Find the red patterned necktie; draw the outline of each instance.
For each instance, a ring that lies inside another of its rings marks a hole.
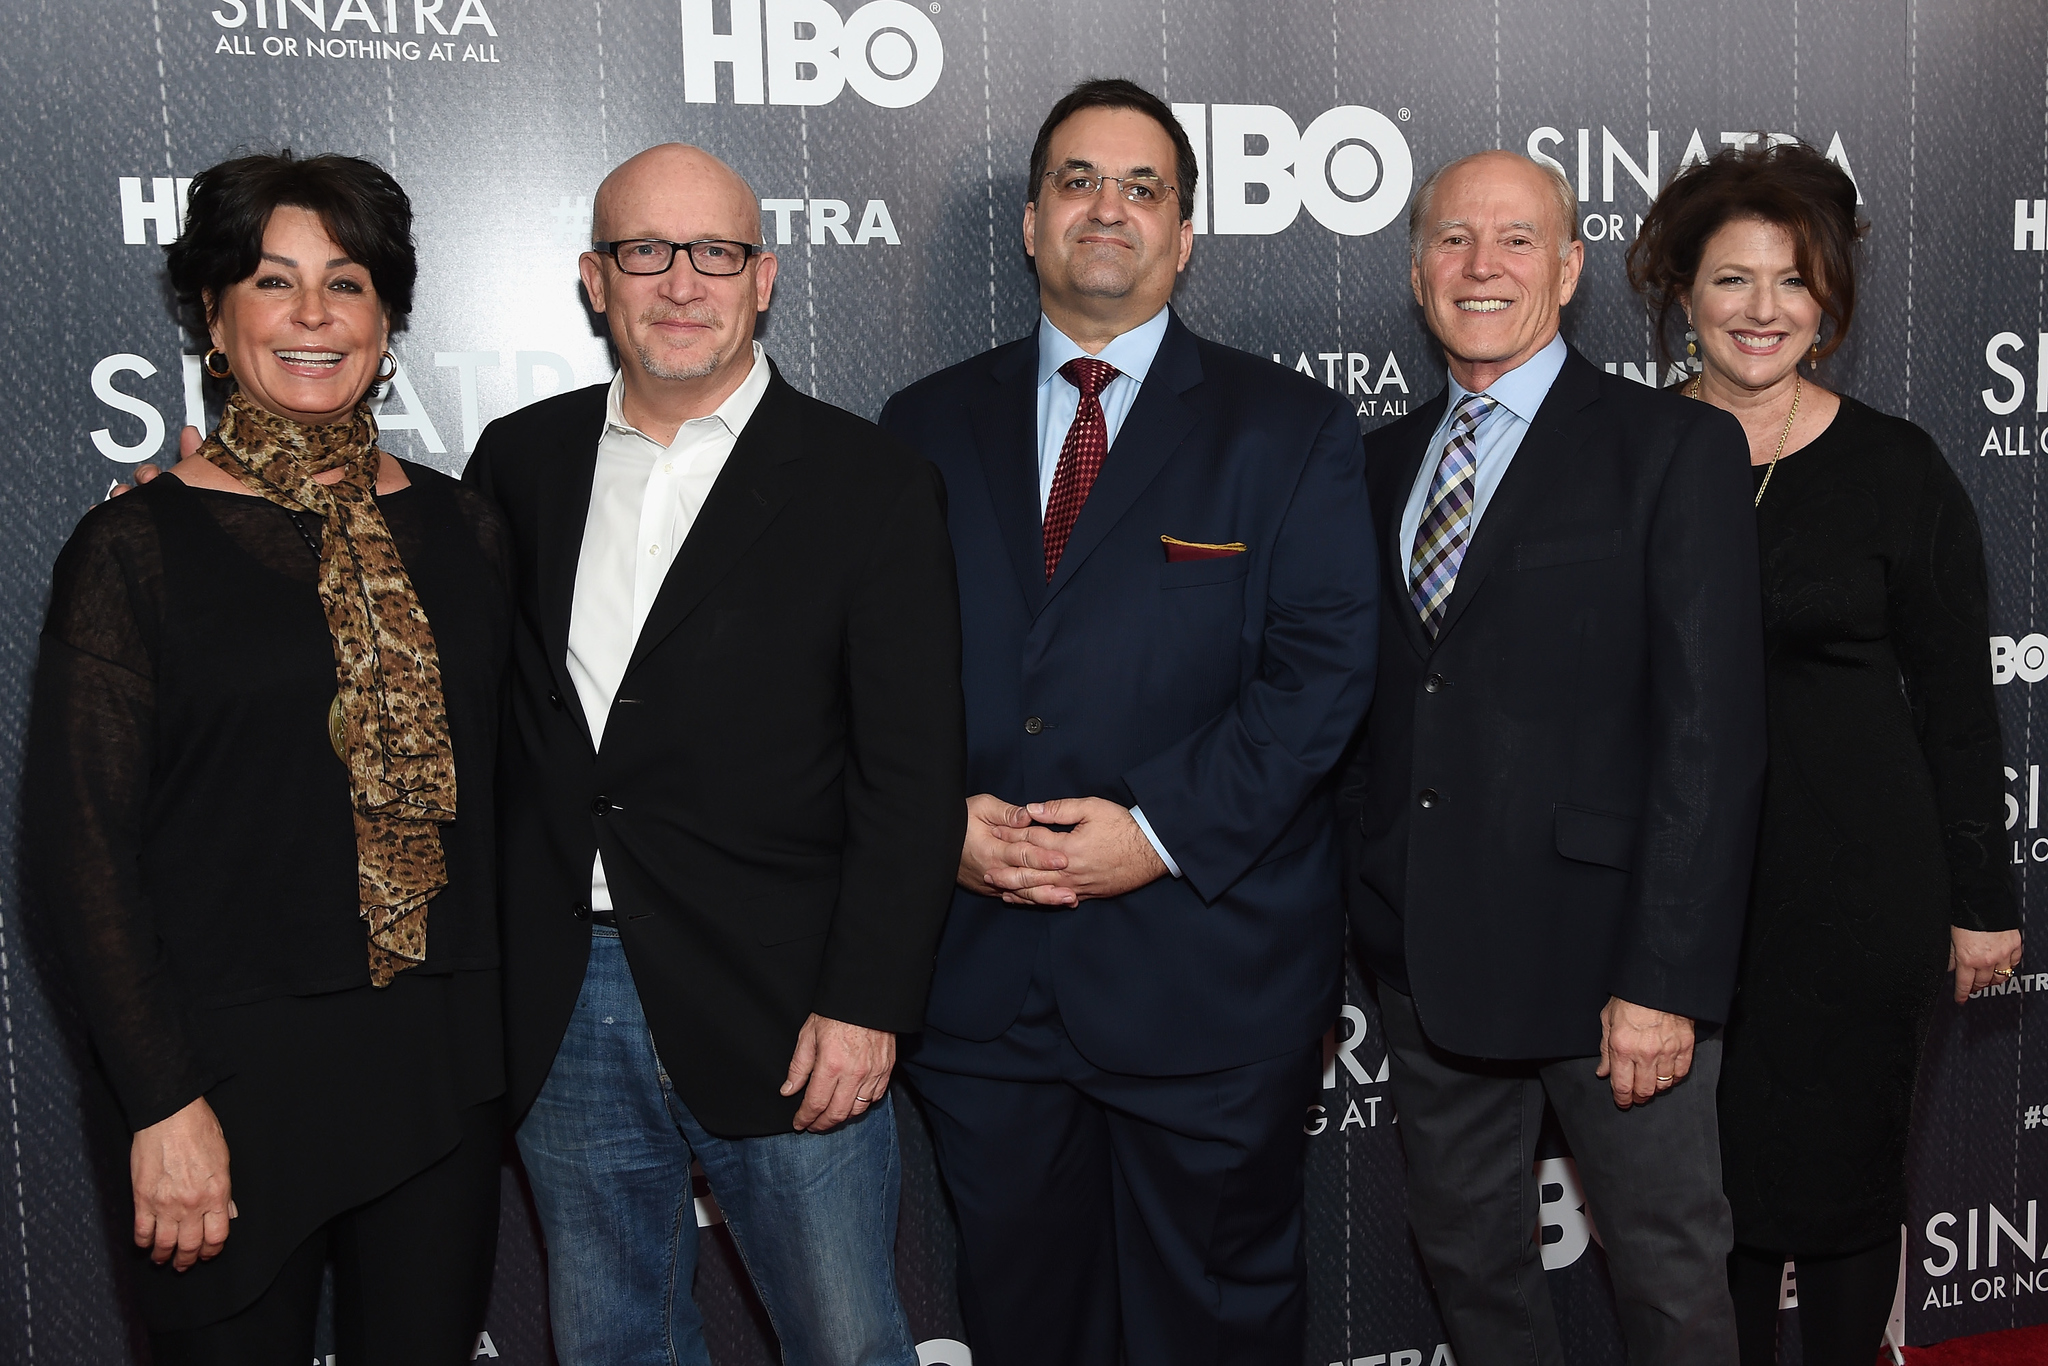
[[[1046,579],[1052,579],[1081,509],[1102,466],[1109,445],[1105,417],[1097,395],[1121,372],[1105,362],[1089,358],[1074,358],[1060,367],[1059,374],[1080,392],[1078,409],[1066,436],[1053,479],[1043,522]]]

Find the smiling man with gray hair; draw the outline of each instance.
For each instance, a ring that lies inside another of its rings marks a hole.
[[[1733,1231],[1720,1175],[1714,1092],[1745,910],[1764,759],[1760,599],[1746,439],[1726,413],[1602,373],[1564,343],[1559,326],[1583,264],[1573,192],[1552,169],[1510,152],[1486,152],[1451,163],[1424,181],[1411,214],[1412,291],[1449,364],[1446,392],[1366,439],[1367,479],[1383,553],[1379,688],[1343,782],[1352,937],[1376,977],[1408,1170],[1410,1216],[1461,1366],[1560,1366],[1563,1357],[1544,1279],[1533,1166],[1546,1100],[1560,1118],[1605,1242],[1631,1364],[1726,1366],[1737,1354],[1725,1269]]]

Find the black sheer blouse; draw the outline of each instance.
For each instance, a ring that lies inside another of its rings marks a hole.
[[[354,832],[345,773],[329,746],[324,719],[336,685],[332,645],[314,586],[318,559],[285,510],[267,501],[161,479],[89,511],[56,562],[29,737],[26,815],[31,863],[56,922],[101,1062],[133,1129],[164,1118],[207,1090],[224,1072],[197,1014],[266,999],[337,991],[367,983],[365,927],[357,912]],[[450,881],[429,910],[426,975],[497,967],[492,827],[496,722],[509,627],[510,546],[502,520],[487,502],[435,470],[407,465],[413,487],[378,499],[437,636],[457,767],[459,818],[442,828]]]
[[[214,1322],[255,1299],[293,1249],[330,1217],[390,1189],[455,1146],[464,1112],[503,1094],[495,898],[494,798],[496,736],[512,609],[510,539],[495,507],[442,473],[407,464],[411,487],[378,499],[436,636],[455,759],[459,818],[441,828],[450,883],[430,904],[427,960],[382,990],[369,985],[348,780],[327,739],[326,716],[336,685],[333,647],[316,589],[317,554],[285,510],[264,500],[162,479],[88,511],[57,561],[37,673],[25,777],[26,860],[77,990],[101,1070],[126,1126],[96,1137],[110,1148],[204,1095],[223,1125],[240,1213],[223,1254],[181,1275],[137,1261],[144,1316],[160,1330]]]

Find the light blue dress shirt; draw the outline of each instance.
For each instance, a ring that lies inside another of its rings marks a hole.
[[[1499,378],[1484,392],[1499,404],[1478,424],[1474,497],[1467,546],[1508,468],[1536,413],[1561,370],[1568,348],[1559,335],[1523,364]],[[1441,461],[1455,408],[1470,392],[1451,377],[1445,414],[1431,437],[1401,518],[1399,544],[1403,549],[1404,576],[1413,584],[1412,552],[1432,482]]]
[[[1037,423],[1041,517],[1047,505],[1061,450],[1080,404],[1079,389],[1057,372],[1069,360],[1091,356],[1042,315],[1039,336],[1039,360],[1037,390]],[[1108,442],[1113,446],[1161,344],[1171,313],[1164,307],[1147,322],[1113,339],[1091,358],[1106,362],[1120,372],[1097,397],[1105,416]]]
[[[1042,314],[1039,332],[1039,360],[1037,390],[1037,437],[1041,518],[1047,505],[1061,451],[1079,408],[1080,390],[1057,372],[1073,358],[1091,356]],[[1149,321],[1116,337],[1092,357],[1112,365],[1119,373],[1098,395],[1112,452],[1120,428],[1135,401],[1167,329],[1171,311],[1164,306]],[[1140,808],[1132,807],[1131,816],[1174,878],[1182,875],[1179,867],[1166,849]]]

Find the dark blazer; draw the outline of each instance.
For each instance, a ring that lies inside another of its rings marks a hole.
[[[1726,1020],[1744,918],[1765,757],[1760,595],[1747,440],[1728,413],[1598,371],[1572,350],[1476,529],[1433,646],[1409,603],[1398,525],[1446,395],[1367,437],[1368,476],[1384,551],[1379,690],[1343,779],[1351,925],[1366,962],[1382,980],[1412,995],[1432,1042],[1463,1055],[1504,1058],[1587,1056],[1599,1051],[1599,1013],[1610,996],[1710,1022]]]
[[[601,848],[622,938],[657,1049],[683,1100],[710,1131],[733,1136],[786,1132],[801,1098],[778,1096],[801,1025],[810,1013],[891,1032],[919,1029],[932,957],[963,837],[959,616],[940,480],[930,466],[859,418],[798,393],[776,374],[728,459],[651,608],[596,750],[565,663],[573,592],[607,398],[603,384],[550,398],[488,426],[464,478],[497,499],[512,528],[518,571],[518,618],[501,784],[504,962],[510,1109],[522,1115],[545,1081],[579,991],[587,962],[592,854]]]
[[[969,755],[966,790],[1015,802],[1090,795],[1141,808],[1185,875],[1066,911],[1040,911],[957,890],[937,961],[928,1022],[972,1041],[998,1037],[1020,1012],[1041,928],[1048,925],[1061,1020],[1080,1051],[1103,1068],[1146,1076],[1200,1073],[1273,1056],[1321,1036],[1337,1013],[1342,930],[1332,806],[1324,785],[1371,694],[1375,628],[1375,563],[1355,415],[1333,392],[1266,360],[1196,338],[1175,318],[1081,512],[1054,579],[1044,579],[1036,429],[1036,334],[929,377],[892,398],[880,420],[943,470],[962,599]],[[1161,537],[1248,546],[1240,555],[1169,564]]]

